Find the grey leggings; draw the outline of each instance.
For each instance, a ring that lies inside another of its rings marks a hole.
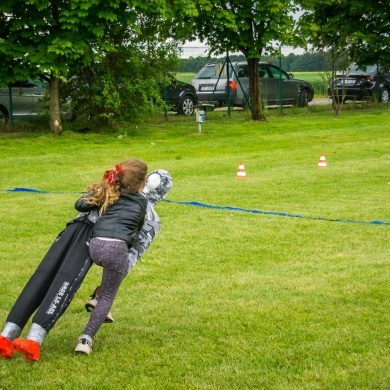
[[[128,246],[126,242],[122,241],[116,241],[106,240],[95,237],[90,240],[89,249],[91,258],[94,263],[103,267],[102,281],[100,286],[98,302],[92,313],[89,321],[83,333],[93,337],[96,333],[105,319],[112,305],[121,283],[127,272],[128,266]]]

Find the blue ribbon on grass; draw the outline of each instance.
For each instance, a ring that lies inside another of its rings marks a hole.
[[[335,219],[319,217],[310,217],[296,214],[292,214],[280,212],[264,211],[259,210],[255,209],[247,209],[229,206],[222,206],[210,205],[198,202],[193,201],[189,202],[184,201],[180,201],[164,200],[167,202],[179,204],[184,205],[200,207],[212,209],[225,210],[239,212],[253,213],[256,214],[271,215],[283,217],[306,219],[315,220],[335,222],[352,223],[366,224],[379,225],[389,225],[390,227],[390,222],[387,222],[375,220],[369,222],[365,221],[349,220]]]
[[[365,221],[351,220],[335,219],[319,217],[315,217],[305,216],[297,214],[292,214],[280,212],[264,211],[259,210],[255,209],[246,209],[237,207],[227,206],[223,206],[211,205],[198,202],[194,201],[181,201],[163,200],[163,201],[176,204],[189,206],[200,207],[211,209],[232,211],[237,212],[241,212],[266,215],[270,215],[274,216],[294,218],[314,220],[334,222],[351,223],[365,224],[376,225],[383,225],[390,226],[390,222],[380,221],[376,220],[372,221]],[[50,193],[63,194],[66,192],[52,192],[20,187],[18,187],[11,190],[4,190],[7,192],[24,192],[35,193],[48,194]],[[83,192],[70,192],[79,194]]]

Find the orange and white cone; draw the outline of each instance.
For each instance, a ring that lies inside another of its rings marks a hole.
[[[320,157],[319,164],[318,162],[317,168],[326,168],[327,166],[326,159],[324,153],[322,153]]]
[[[247,178],[245,171],[244,162],[241,161],[239,166],[238,169],[236,176],[236,178]]]

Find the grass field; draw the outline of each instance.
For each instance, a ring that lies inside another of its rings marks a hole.
[[[130,156],[144,159],[151,169],[164,168],[172,172],[174,186],[166,201],[156,206],[164,226],[156,240],[122,285],[112,310],[116,322],[102,326],[96,337],[93,353],[89,356],[74,356],[75,341],[89,319],[83,305],[99,281],[101,269],[93,267],[68,309],[44,341],[40,362],[32,363],[16,353],[11,360],[0,360],[0,389],[229,389],[324,390],[389,389],[390,377],[389,337],[390,137],[390,106],[361,106],[344,110],[337,119],[326,108],[285,109],[285,116],[270,110],[267,123],[250,122],[247,113],[234,111],[230,118],[223,112],[210,112],[198,134],[194,118],[172,116],[142,124],[123,125],[111,132],[79,134],[68,131],[57,137],[45,131],[0,133],[1,172],[0,271],[0,318],[4,321],[16,298],[58,233],[75,214],[73,205],[85,185],[100,178],[104,171]],[[17,186],[49,191],[45,194],[5,191]],[[245,164],[246,179],[235,178],[240,160]],[[319,170],[317,166],[322,151],[326,155],[327,167]]]

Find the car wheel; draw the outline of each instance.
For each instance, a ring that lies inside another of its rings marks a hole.
[[[178,110],[180,114],[188,116],[188,115],[192,115],[194,112],[194,105],[195,101],[193,97],[189,95],[185,95],[187,96],[184,96],[179,105]]]
[[[380,91],[379,98],[380,102],[384,103],[388,103],[389,101],[389,90],[386,88],[381,88]]]
[[[9,119],[9,115],[7,111],[4,107],[0,107],[0,124],[4,124],[8,123]]]
[[[297,106],[301,108],[309,106],[308,105],[308,99],[307,92],[305,89],[301,91],[300,92],[297,96],[297,103],[296,101]]]

